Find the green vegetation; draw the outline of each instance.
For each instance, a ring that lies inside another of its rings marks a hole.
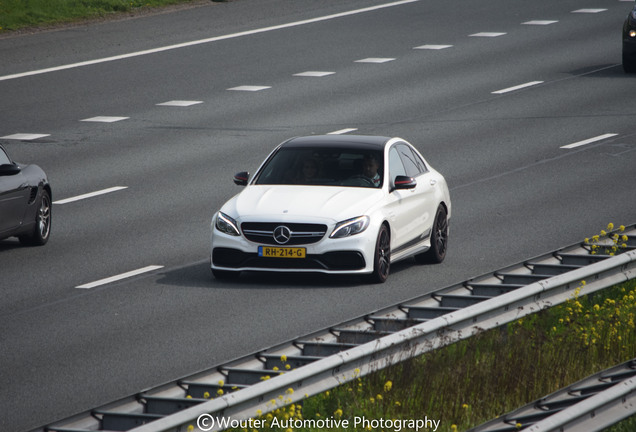
[[[0,0],[0,33],[31,27],[36,27],[80,21],[86,19],[102,18],[119,13],[127,13],[144,8],[151,8],[192,2],[192,0]]]
[[[562,304],[495,329],[352,381],[325,393],[305,399],[302,403],[285,406],[258,418],[268,421],[265,428],[250,428],[249,432],[258,431],[305,432],[360,430],[395,431],[395,427],[378,428],[370,424],[353,428],[354,418],[415,420],[427,418],[440,421],[437,431],[464,431],[511,411],[593,374],[636,357],[636,279],[587,296],[579,296],[584,280],[572,297]],[[620,227],[617,233],[603,233],[587,241],[595,253],[620,253],[626,240]],[[275,418],[280,426],[287,419],[320,419],[349,420],[349,427],[311,428],[270,427]],[[610,428],[612,432],[636,431],[636,416]],[[280,400],[271,402],[276,406],[284,404],[288,396],[281,395]],[[419,430],[434,430],[433,425]],[[415,430],[404,426],[403,431]]]

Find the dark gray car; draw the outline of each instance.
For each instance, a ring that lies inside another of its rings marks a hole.
[[[4,148],[0,145],[0,240],[14,236],[18,237],[21,243],[27,245],[44,245],[50,237],[52,198],[51,189],[46,174],[39,166],[31,164],[22,164],[12,161]]]

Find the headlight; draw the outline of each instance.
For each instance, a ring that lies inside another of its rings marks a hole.
[[[368,216],[362,216],[343,221],[338,223],[329,238],[342,238],[354,235],[363,232],[368,227],[370,220]]]
[[[229,216],[221,212],[219,212],[216,218],[215,226],[219,231],[229,235],[236,236],[241,236],[235,220]]]

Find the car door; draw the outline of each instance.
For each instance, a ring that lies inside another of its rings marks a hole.
[[[11,231],[20,226],[24,215],[29,195],[29,189],[23,174],[17,168],[8,157],[5,151],[0,146],[0,235]]]
[[[430,235],[437,207],[436,191],[437,181],[432,173],[428,169],[425,163],[413,148],[409,145],[405,143],[401,143],[396,146],[408,176],[416,179],[417,185],[413,192],[412,200],[416,203],[408,208],[414,212],[411,216],[415,224],[414,229],[417,236],[416,241],[422,240]]]
[[[388,212],[391,223],[391,247],[392,253],[398,253],[412,244],[418,236],[418,229],[422,222],[419,219],[417,208],[417,187],[412,189],[395,189],[394,185],[394,181],[397,176],[404,176],[408,175],[402,159],[397,145],[393,145],[389,150],[388,156],[390,191]]]

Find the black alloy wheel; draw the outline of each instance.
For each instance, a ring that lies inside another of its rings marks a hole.
[[[31,234],[20,236],[19,239],[23,244],[36,246],[40,246],[46,244],[50,236],[51,223],[52,217],[52,211],[50,194],[47,190],[43,190],[40,204],[35,217],[35,225]]]
[[[416,255],[415,258],[418,263],[441,263],[445,258],[448,246],[448,224],[447,213],[444,207],[440,205],[436,214],[431,236],[431,246],[429,250],[421,254]]]
[[[391,253],[390,248],[390,235],[387,226],[383,224],[380,228],[377,239],[374,256],[374,266],[373,273],[369,276],[372,283],[384,283],[388,278],[390,270],[390,257]]]

